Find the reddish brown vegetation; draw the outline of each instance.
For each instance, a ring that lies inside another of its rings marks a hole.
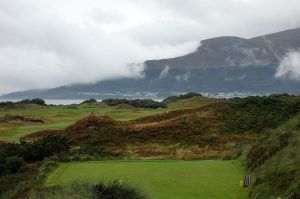
[[[225,102],[215,102],[217,103],[212,103],[208,105],[198,108],[188,109],[176,110],[165,113],[164,113],[157,115],[148,116],[134,120],[137,122],[143,122],[141,123],[150,122],[161,122],[161,121],[170,119],[175,118],[179,116],[187,115],[201,112],[201,113],[208,112],[216,112],[222,109],[229,108],[230,104],[231,103]]]
[[[30,186],[32,186],[35,179],[38,175],[39,173],[38,166],[40,166],[40,163],[35,163],[37,164],[33,164],[27,165],[27,166],[25,171],[16,173],[16,174],[5,176],[0,178],[0,192],[1,194],[13,189],[17,187],[15,186],[21,185],[22,187],[22,189],[16,189],[14,194],[19,196],[16,198],[27,198],[26,195],[26,193],[24,193],[24,190],[26,190],[30,188]]]
[[[174,153],[174,150],[164,149],[157,149],[150,146],[153,144],[157,144],[166,148],[172,145],[179,145],[178,148],[189,146],[197,146],[197,150],[192,152],[195,154],[200,153],[202,154],[207,153],[207,149],[211,151],[230,151],[235,143],[245,142],[249,141],[249,136],[236,134],[226,133],[222,131],[224,120],[217,112],[224,108],[228,108],[229,105],[225,103],[217,103],[200,108],[175,111],[158,115],[143,118],[129,122],[116,121],[108,116],[102,116],[90,115],[61,131],[45,131],[33,134],[27,137],[34,138],[51,134],[65,134],[76,143],[79,145],[86,145],[91,142],[96,142],[112,150],[122,154],[129,154],[128,144],[132,147],[132,152],[138,155],[147,156],[158,154],[163,155]]]
[[[39,119],[27,118],[22,116],[16,115],[5,115],[3,119],[6,122],[19,122],[34,123],[44,123],[44,121]]]

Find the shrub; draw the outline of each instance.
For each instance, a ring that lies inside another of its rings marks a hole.
[[[63,199],[67,198],[72,199],[83,199],[81,198],[88,199],[147,199],[147,197],[137,189],[126,184],[122,184],[116,181],[108,184],[101,182],[95,184],[89,183],[74,183],[67,185],[50,187],[39,190],[32,191],[29,196],[29,199],[53,199],[51,198],[59,199]]]
[[[30,99],[32,100],[28,99],[22,100],[18,102],[13,102],[9,101],[5,102],[0,102],[0,108],[15,108],[19,105],[30,104],[35,104],[39,105],[46,106],[46,104],[44,100],[37,98],[35,99]]]
[[[95,103],[98,101],[95,99],[89,99],[88,100],[84,100],[84,101],[80,103],[82,104],[86,104]]]
[[[10,108],[14,108],[15,107],[15,103],[11,102],[12,101],[8,101],[6,102],[0,102],[0,107],[3,108],[1,107]]]
[[[3,123],[4,122],[16,121],[25,122],[31,122],[40,123],[44,123],[44,121],[39,119],[28,118],[23,116],[17,115],[13,115],[7,114],[1,119]]]
[[[115,106],[121,104],[127,104],[137,108],[154,108],[152,109],[161,108],[165,108],[167,107],[166,104],[152,100],[153,99],[136,99],[132,100],[122,99],[105,99],[101,101],[110,106]]]
[[[29,100],[31,99],[26,99],[16,103],[20,104],[35,104],[45,106],[46,104],[44,100],[43,99],[35,98],[36,99],[33,99]]]
[[[193,97],[199,96],[203,96],[201,94],[193,92],[191,92],[177,96],[172,96],[168,97],[162,101],[162,102],[166,104],[171,103],[172,103],[176,102],[180,100],[189,99]]]
[[[6,143],[0,145],[0,176],[17,173],[25,166],[25,162],[30,163],[43,160],[46,157],[63,152],[69,151],[71,144],[70,140],[66,136],[62,135],[49,135],[42,139],[31,142],[25,140],[21,140],[20,144],[14,143]]]
[[[0,156],[0,176],[2,176],[15,173],[21,170],[25,167],[25,162],[22,157],[13,156],[5,157],[4,157],[2,153]]]
[[[228,132],[245,132],[251,130],[253,130],[257,132],[265,128],[271,128],[275,127],[279,124],[287,120],[293,116],[300,111],[300,99],[296,97],[276,95],[277,96],[261,97],[257,96],[253,96],[245,98],[236,98],[232,100],[233,104],[222,112],[224,119],[227,122],[224,126],[224,130]]]
[[[68,151],[70,148],[71,142],[66,136],[62,135],[49,135],[38,141],[37,140],[37,144],[41,145],[43,149],[44,156],[47,157],[60,152],[64,151]]]
[[[11,173],[15,173],[19,171],[25,167],[25,162],[22,157],[12,156],[8,157],[6,159],[7,168],[10,172]]]
[[[136,188],[130,186],[126,184],[123,184],[122,181],[114,181],[114,182],[107,184],[101,182],[94,185],[93,186],[93,192],[95,196],[95,199],[145,199],[147,198],[141,191]]]
[[[44,188],[40,190],[35,190],[30,193],[28,198],[31,199],[67,199],[65,198],[72,199],[93,199],[92,190],[92,188],[90,184],[86,183],[73,183],[73,184],[61,186],[56,186]]]

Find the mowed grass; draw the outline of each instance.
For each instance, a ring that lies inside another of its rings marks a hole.
[[[14,115],[18,115],[30,118],[42,119],[46,122],[44,124],[22,123],[0,123],[0,140],[11,141],[19,141],[20,137],[39,131],[44,130],[58,130],[63,129],[68,126],[72,124],[76,121],[88,115],[92,112],[111,116],[113,119],[125,121],[131,120],[147,116],[166,112],[174,110],[194,108],[200,107],[216,101],[216,100],[211,99],[203,97],[195,97],[190,99],[181,101],[171,104],[166,108],[153,109],[129,108],[110,107],[103,103],[85,104],[80,105],[64,106],[49,106],[45,107],[39,106],[26,106],[25,108],[9,109],[5,110],[0,108],[0,118],[7,114]]]
[[[241,168],[237,161],[206,160],[200,161],[166,160],[138,160],[134,161],[126,160],[114,160],[110,161],[80,162],[63,163],[50,175],[46,181],[45,186],[59,185],[81,181],[93,181],[102,180],[106,182],[117,180],[121,180],[138,187],[145,191],[154,199],[239,199],[246,198],[246,191],[239,186],[239,181],[243,179]]]

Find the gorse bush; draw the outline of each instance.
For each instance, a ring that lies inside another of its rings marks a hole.
[[[86,104],[95,103],[98,101],[95,99],[86,99],[88,100],[83,100],[85,101],[81,102],[81,104]]]
[[[114,159],[122,157],[118,154],[112,153],[104,147],[102,145],[100,142],[94,141],[90,139],[87,144],[80,147],[75,147],[69,150],[69,152],[55,156],[51,157],[51,159],[52,159],[65,162],[72,161],[84,161],[95,160],[110,159]]]
[[[106,184],[107,183],[100,182],[94,185],[93,184],[93,188],[94,198],[97,199],[147,199],[147,197],[139,190],[138,189],[128,185],[129,184],[123,184],[123,182],[121,181],[114,181],[114,182]]]
[[[50,161],[45,161],[44,163],[40,162],[32,164],[31,164],[25,169],[21,172],[20,171],[14,174],[2,176],[0,178],[0,199],[8,199],[25,198],[27,199],[27,195],[30,189],[34,188],[32,187],[40,186],[45,179],[48,174],[58,167],[58,164],[54,162]]]
[[[25,162],[23,158],[22,157],[14,156],[5,157],[2,152],[0,155],[0,176],[16,173],[21,170],[25,168]]]
[[[178,95],[180,96],[172,96],[168,97],[161,102],[166,104],[170,103],[173,103],[179,101],[179,100],[190,99],[190,98],[198,96],[198,97],[202,96],[201,94],[193,92],[189,92],[189,93]]]
[[[25,194],[26,191],[29,190],[36,180],[36,177],[39,176],[39,172],[38,168],[43,160],[48,157],[53,155],[63,153],[68,151],[71,143],[67,137],[63,135],[49,135],[39,140],[31,141],[21,140],[20,143],[4,143],[0,145],[0,199],[5,198],[3,199],[17,198],[21,195]]]
[[[11,198],[15,198],[30,188],[30,185],[36,180],[34,179],[38,174],[39,172],[37,168],[42,160],[50,156],[68,151],[70,147],[70,142],[65,136],[61,135],[50,135],[41,139],[33,141],[29,141],[23,140],[19,143],[6,143],[0,144],[0,199],[4,198],[6,199]]]
[[[122,183],[119,181],[114,181],[116,182],[106,183],[101,182],[95,183],[74,183],[67,185],[50,187],[39,190],[32,191],[29,196],[29,199],[63,199],[67,198],[70,199],[101,199],[147,199],[148,197],[138,189],[127,184]]]
[[[23,140],[19,143],[6,143],[0,145],[0,177],[4,175],[16,173],[25,166],[25,162],[27,163],[31,163],[42,160],[46,157],[59,153],[68,151],[70,147],[71,143],[67,137],[63,135],[49,135],[41,139],[34,141],[29,141]]]
[[[4,118],[0,118],[0,122],[8,122],[13,121],[28,122],[40,123],[44,123],[44,121],[40,119],[28,118],[23,116],[17,115],[13,115],[7,114],[2,117]]]
[[[17,103],[22,104],[36,104],[44,106],[46,105],[45,101],[42,99],[36,98],[34,99],[26,99],[19,102],[15,102]]]
[[[300,97],[295,97],[283,95],[272,95],[274,96],[265,97],[253,96],[245,98],[236,98],[230,101],[233,102],[231,106],[223,111],[223,116],[227,121],[224,127],[224,130],[230,132],[245,132],[251,130],[253,130],[257,132],[265,128],[272,128],[277,126],[283,122],[287,120],[296,114],[300,111]]]
[[[137,108],[154,108],[152,109],[161,108],[166,108],[167,106],[166,104],[149,99],[136,99],[132,100],[124,99],[105,99],[101,101],[110,106],[114,106],[122,104],[127,104]]]
[[[28,198],[31,199],[93,199],[93,193],[91,184],[87,183],[72,183],[74,184],[58,186],[42,188],[42,189],[31,191]]]
[[[35,105],[46,106],[46,104],[44,100],[37,98],[35,99],[27,99],[20,101],[16,102],[8,101],[4,102],[0,102],[0,108],[7,109],[11,109],[18,108],[22,107],[23,108],[27,106],[28,105]]]

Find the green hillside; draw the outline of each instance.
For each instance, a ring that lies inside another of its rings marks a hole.
[[[254,181],[250,196],[254,198],[273,198],[277,197],[286,198],[300,198],[300,114],[275,129],[266,131],[251,148],[247,156],[247,166],[252,173],[253,171]]]
[[[197,97],[195,98],[177,102],[169,105],[168,108],[151,109],[139,108],[131,108],[119,106],[108,106],[104,103],[91,103],[74,105],[60,106],[44,106],[33,104],[18,105],[18,106],[12,108],[0,107],[0,140],[9,141],[18,141],[23,136],[42,130],[58,130],[63,129],[78,120],[92,113],[98,114],[107,115],[117,120],[126,121],[170,111],[175,110],[200,107],[206,105],[215,101],[215,100],[203,97]],[[44,120],[46,123],[40,124],[25,122],[1,122],[1,119],[6,115],[16,115]]]
[[[82,104],[63,106],[47,106],[43,104],[22,103],[10,104],[0,107],[0,188],[0,199],[11,199],[88,198],[92,195],[112,197],[114,199],[143,199],[149,198],[138,190],[144,189],[150,198],[242,198],[264,199],[272,198],[299,199],[299,192],[300,100],[300,96],[278,95],[260,97],[256,96],[226,100],[211,99],[200,96],[193,96],[187,99],[169,98],[175,101],[166,103],[167,108],[136,108],[132,104],[118,103],[112,107],[103,103],[88,101]],[[247,171],[252,175],[252,182],[249,188],[240,188],[240,182]],[[133,101],[141,106],[148,105],[149,101]],[[234,161],[226,161],[221,159],[230,159]],[[119,183],[120,178],[125,184]]]

